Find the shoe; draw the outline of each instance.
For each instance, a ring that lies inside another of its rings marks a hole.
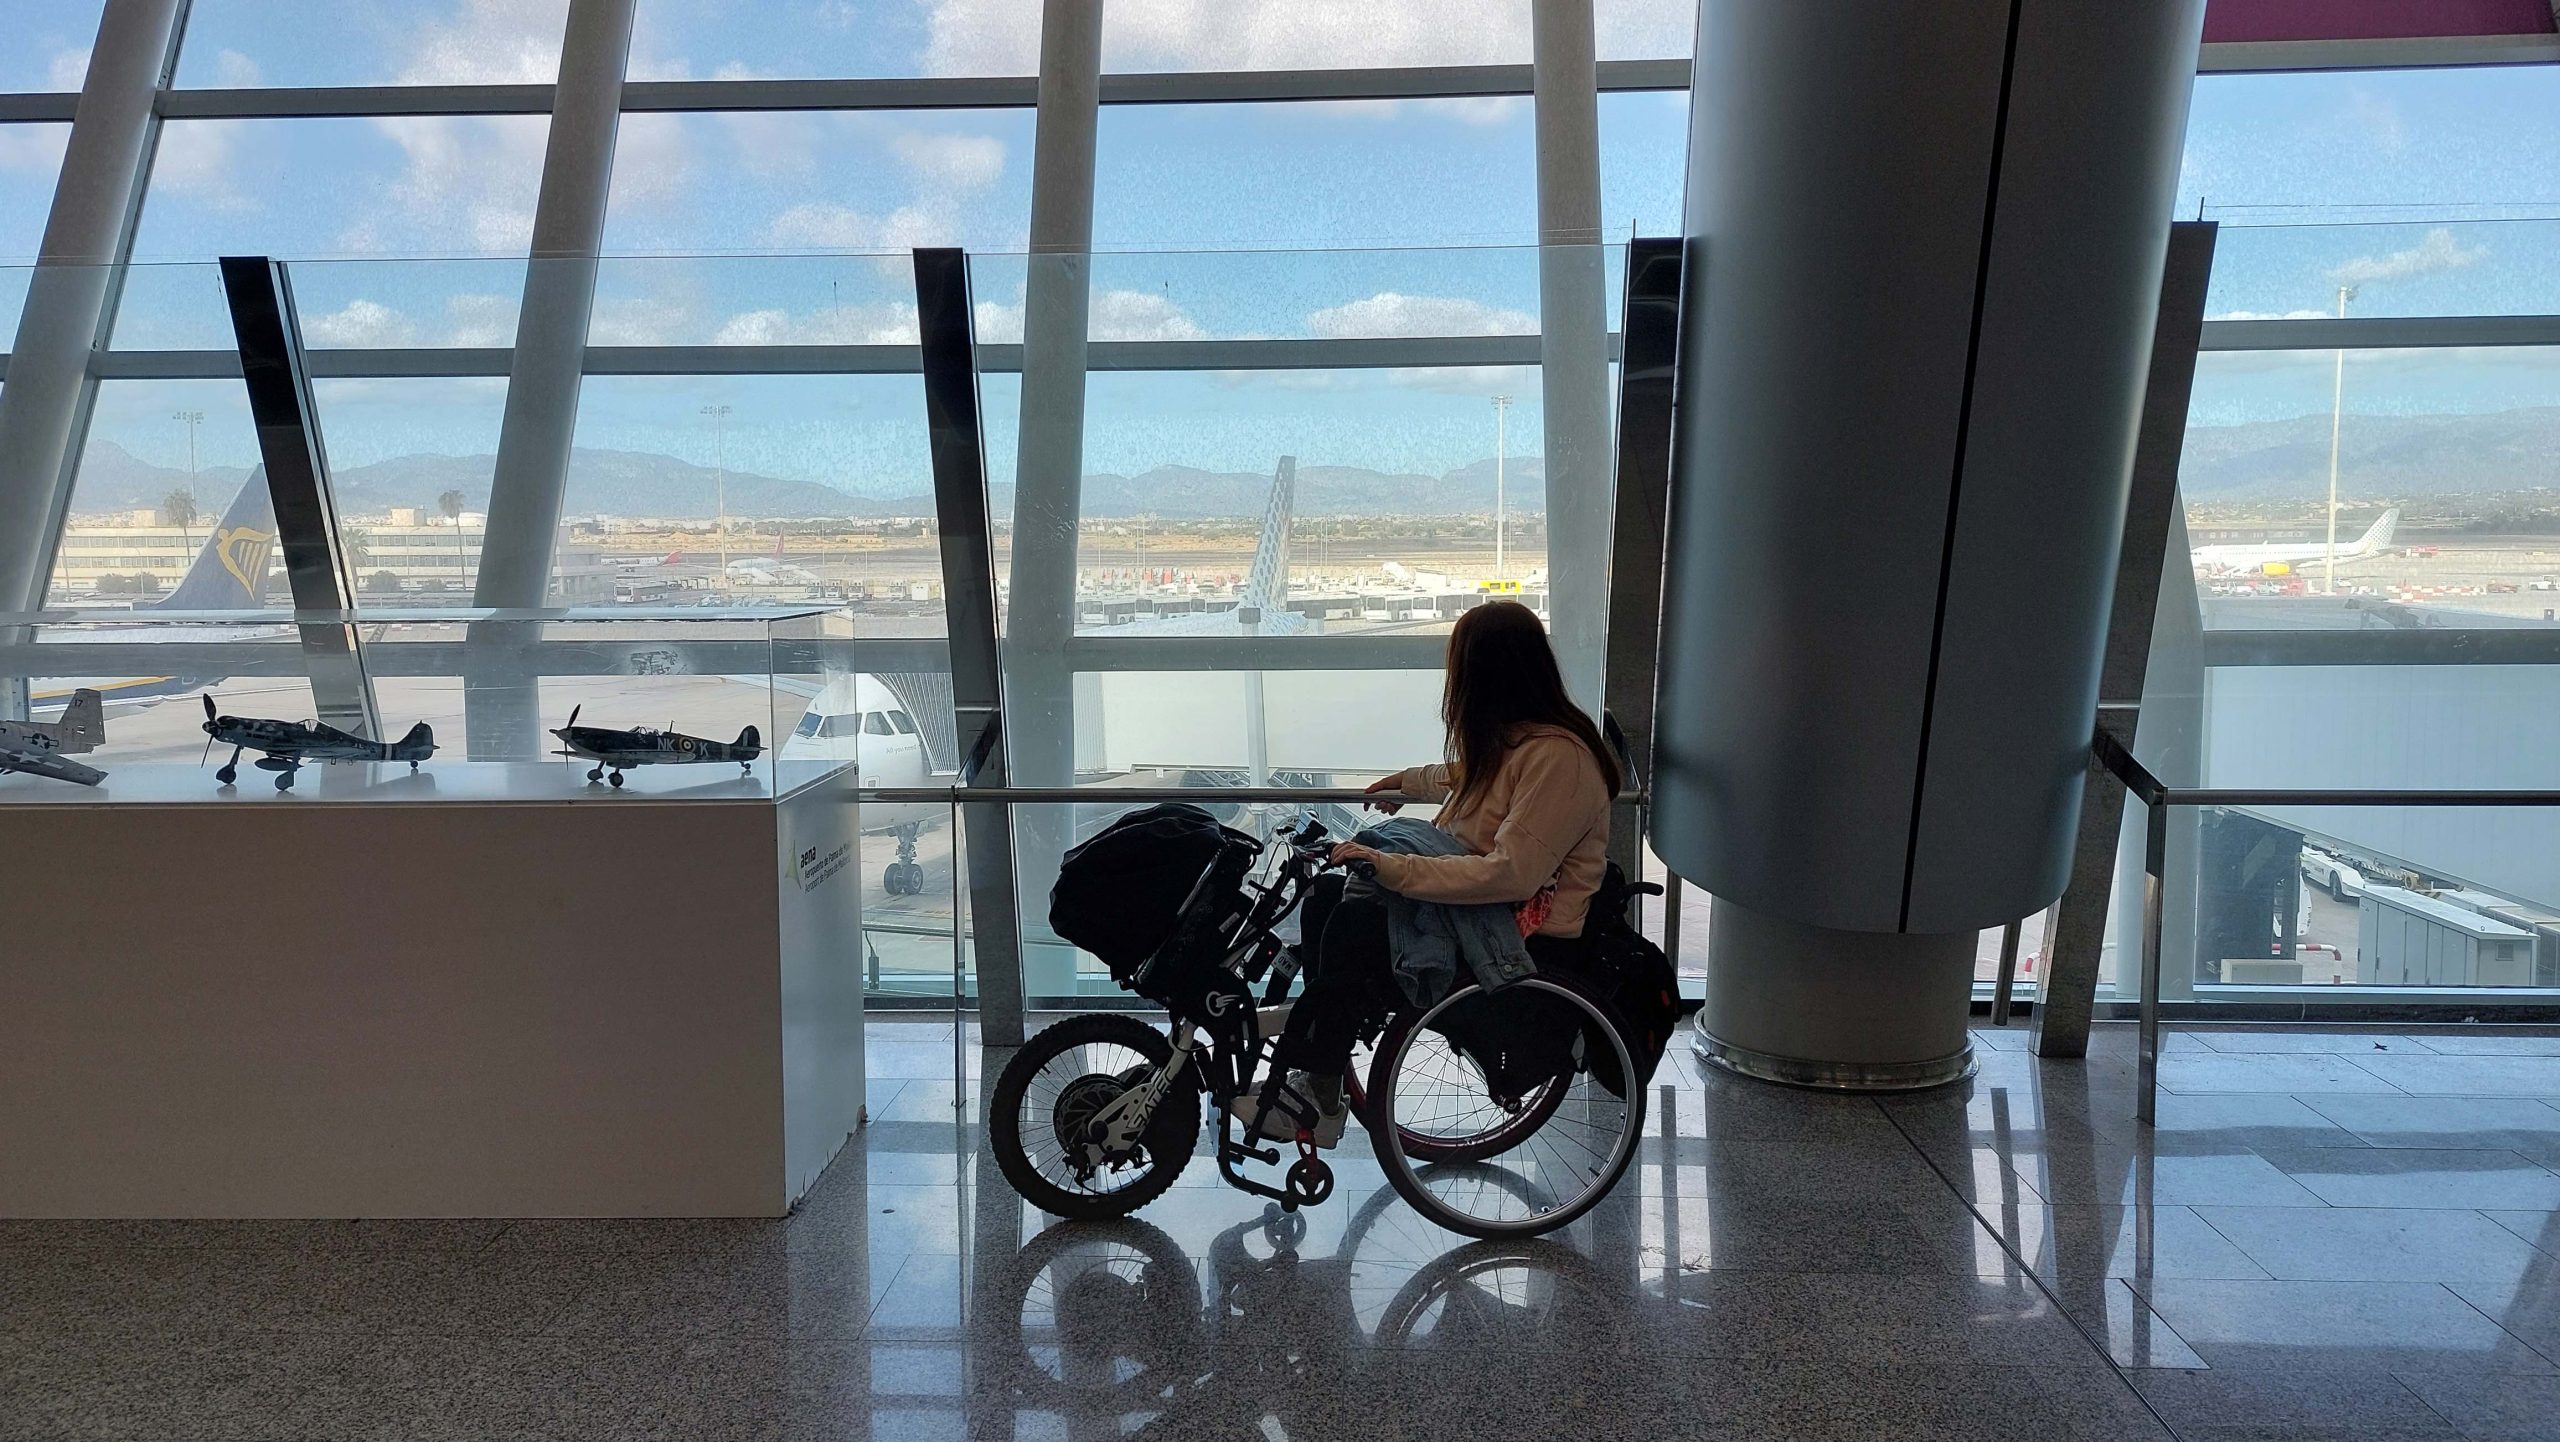
[[[1229,1102],[1229,1113],[1244,1123],[1250,1133],[1269,1140],[1292,1142],[1298,1137],[1298,1123],[1286,1109],[1276,1105],[1265,1116],[1258,1095],[1242,1095]],[[1317,1102],[1317,1122],[1312,1130],[1315,1146],[1331,1150],[1339,1145],[1347,1119],[1347,1103],[1327,1109]],[[1314,1102],[1310,1073],[1293,1070],[1282,1085],[1296,1097]]]

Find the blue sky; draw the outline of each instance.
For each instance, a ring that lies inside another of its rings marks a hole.
[[[1530,106],[1517,100],[1112,107],[1102,115],[1095,217],[1094,329],[1103,338],[1533,333],[1537,317]],[[1020,322],[1033,115],[1013,111],[628,116],[619,143],[593,338],[602,344],[899,340],[913,333],[903,247],[948,242],[976,250],[982,335],[1009,340]],[[2226,221],[2210,309],[2223,316],[2320,313],[2351,280],[2356,315],[2554,311],[2560,301],[2560,68],[2207,78],[2198,83],[2178,211]],[[316,345],[504,345],[510,337],[548,121],[539,117],[169,122],[137,241],[138,268],[114,342],[120,347],[221,347],[228,338],[208,259],[243,250],[293,256],[307,334]],[[1284,449],[1307,461],[1440,471],[1491,453],[1490,394],[1513,392],[1512,449],[1539,447],[1534,372],[1095,376],[1087,466],[1126,472],[1165,462],[1261,471]],[[556,67],[561,0],[195,0],[179,76],[185,86],[541,81]],[[1037,0],[643,0],[632,65],[638,76],[1022,74],[1036,48]],[[1116,71],[1525,60],[1527,0],[1114,0],[1104,48]],[[581,410],[581,444],[708,455],[699,407],[728,403],[732,464],[871,490],[923,471],[922,424],[887,381],[674,378],[591,384]],[[493,382],[400,382],[341,387],[323,399],[339,465],[417,450],[480,451],[492,445],[502,390]],[[2351,411],[2473,410],[2560,402],[2560,354],[2361,354],[2349,363]],[[1602,99],[1605,229],[1613,237],[1677,226],[1686,97],[1621,93]],[[2210,425],[2326,411],[2329,356],[2211,357],[2197,391],[2195,418]],[[1,60],[0,89],[73,82],[96,4],[0,0],[0,25],[35,38]],[[0,257],[31,253],[58,160],[61,127],[0,126]],[[135,382],[108,387],[96,433],[164,464],[185,452],[174,409],[222,409],[206,389]],[[1604,0],[1603,56],[1678,55],[1686,46],[1689,0]],[[244,464],[254,447],[245,427],[207,421],[198,443],[209,461]],[[1010,382],[990,382],[990,410],[1010,409]],[[0,306],[23,283],[0,274]]]

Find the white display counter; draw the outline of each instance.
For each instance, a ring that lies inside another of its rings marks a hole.
[[[197,767],[127,765],[94,792],[28,777],[0,777],[0,1128],[0,1217],[773,1216],[788,1210],[858,1125],[864,1103],[857,819],[849,767],[775,796],[792,778],[682,767],[638,772],[622,792],[589,786],[565,763],[433,763],[413,777],[405,766],[311,767],[286,796],[252,772],[227,796]]]

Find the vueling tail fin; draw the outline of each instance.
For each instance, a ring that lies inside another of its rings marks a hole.
[[[263,467],[254,468],[207,539],[178,587],[150,609],[189,611],[225,611],[262,608],[270,559],[277,535],[271,495]]]
[[[88,752],[105,741],[103,700],[100,692],[86,687],[75,691],[58,724],[59,750],[67,753]]]
[[[2380,517],[2357,543],[2356,548],[2359,552],[2366,553],[2376,552],[2390,545],[2401,517],[2401,508],[2395,507],[2389,509]]]

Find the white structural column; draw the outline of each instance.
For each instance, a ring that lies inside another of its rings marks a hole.
[[[1602,240],[1594,25],[1592,0],[1533,0],[1534,107],[1540,261],[1541,369],[1550,626],[1569,692],[1596,715],[1600,704],[1605,661],[1612,442],[1608,395],[1606,268]]]
[[[571,453],[636,0],[571,0],[496,458],[475,596],[481,607],[540,607],[548,596]],[[539,743],[539,680],[506,663],[517,637],[485,630],[475,635],[474,662],[466,690],[466,722],[471,754],[479,759],[508,759]]]
[[[185,0],[117,0],[103,15],[10,358],[8,384],[0,393],[0,611],[39,609],[44,599],[50,565],[68,504],[78,440],[93,393],[89,361],[111,324],[119,263],[126,258],[157,132],[154,99],[174,60]]]
[[[1100,84],[1102,0],[1047,0],[1043,12],[1025,306],[1010,596],[1005,619],[1006,723],[1012,781],[1024,785],[1068,785],[1074,774],[1074,686],[1067,655],[1076,617],[1075,587],[1083,457],[1093,203]],[[1018,813],[1017,852],[1025,895],[1044,896],[1069,835],[1066,808],[1030,807]],[[1025,981],[1036,995],[1072,990],[1073,951],[1025,943]]]
[[[548,591],[572,441],[616,139],[617,121],[636,0],[574,0],[570,6],[494,474],[475,600],[480,606],[540,606]]]

